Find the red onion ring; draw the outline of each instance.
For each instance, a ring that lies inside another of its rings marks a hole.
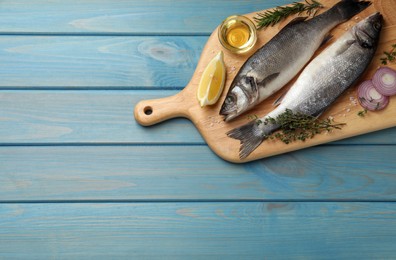
[[[363,82],[362,82],[358,88],[358,99],[361,106],[368,110],[372,111],[377,110],[381,110],[387,106],[389,102],[389,97],[382,94],[378,92],[373,83],[371,80],[367,80]]]
[[[372,79],[372,81],[377,91],[383,95],[387,96],[391,96],[396,94],[396,71],[388,67],[382,67],[377,70]]]

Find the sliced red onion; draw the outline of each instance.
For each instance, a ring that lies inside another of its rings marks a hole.
[[[373,77],[372,81],[377,91],[383,95],[387,96],[391,96],[396,94],[396,71],[388,67],[380,67],[376,72]]]
[[[389,97],[384,95],[383,95],[377,91],[372,81],[371,80],[367,80],[363,82],[362,82],[358,88],[358,99],[361,106],[368,110],[372,111],[376,110],[380,110],[386,107],[389,102]]]

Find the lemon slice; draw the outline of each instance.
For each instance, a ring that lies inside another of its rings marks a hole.
[[[209,63],[206,67],[201,77],[198,88],[197,97],[201,107],[214,104],[217,102],[223,90],[226,76],[226,71],[223,58],[223,53],[221,50]]]

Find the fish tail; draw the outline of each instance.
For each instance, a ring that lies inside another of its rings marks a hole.
[[[240,140],[241,144],[239,152],[240,159],[244,159],[258,147],[268,136],[257,126],[259,125],[258,121],[253,121],[244,125],[233,129],[226,133],[228,136],[235,139]]]
[[[347,20],[359,13],[366,8],[371,5],[371,2],[369,1],[348,0],[343,0],[334,6],[334,8],[336,8],[340,14],[342,18],[342,20]]]

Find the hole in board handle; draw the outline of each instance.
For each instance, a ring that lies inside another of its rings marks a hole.
[[[151,115],[153,112],[152,107],[148,106],[143,109],[145,115]]]

